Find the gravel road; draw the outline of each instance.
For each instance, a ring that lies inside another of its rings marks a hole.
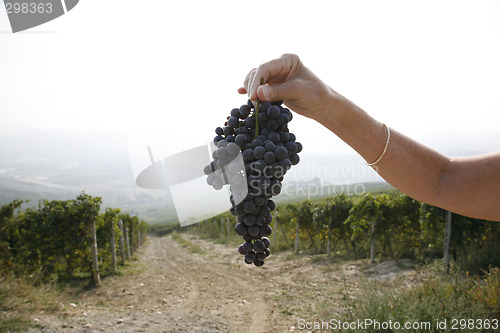
[[[188,234],[181,235],[193,244],[197,244],[205,253],[192,253],[188,247],[183,247],[169,237],[156,238],[151,236],[136,254],[137,274],[107,277],[103,281],[103,287],[75,294],[75,299],[62,305],[65,309],[54,314],[34,314],[34,326],[29,332],[196,332],[283,332],[298,331],[297,326],[298,319],[317,320],[329,320],[343,311],[342,300],[345,290],[355,294],[358,289],[359,273],[363,268],[364,262],[328,265],[311,264],[309,258],[287,260],[287,254],[270,255],[264,266],[259,268],[245,264],[234,246],[215,244]],[[329,318],[317,318],[322,302],[339,305],[333,313],[328,313]]]

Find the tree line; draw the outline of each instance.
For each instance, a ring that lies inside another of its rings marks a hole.
[[[115,272],[118,264],[125,264],[125,260],[144,242],[148,224],[137,217],[121,211],[117,208],[106,208],[104,212],[100,212],[102,197],[93,197],[82,192],[75,200],[40,200],[38,207],[21,210],[22,200],[15,200],[8,204],[0,205],[0,275],[30,276],[36,281],[45,281],[53,278],[65,279],[83,275],[90,276],[91,284],[100,285],[100,274]]]
[[[272,221],[273,233],[270,237],[272,251],[288,250],[302,252],[331,255],[355,259],[387,260],[408,258],[423,262],[443,257],[446,239],[445,234],[445,210],[422,203],[397,191],[388,193],[345,196],[344,194],[317,200],[306,200],[298,202],[278,205]],[[480,273],[488,270],[489,266],[500,267],[500,223],[470,218],[451,213],[451,232],[448,245],[450,257],[460,269],[473,273]],[[190,227],[196,232],[213,237],[223,237],[236,241],[241,238],[233,232],[237,219],[228,212]],[[231,231],[231,236],[227,232],[227,223]]]

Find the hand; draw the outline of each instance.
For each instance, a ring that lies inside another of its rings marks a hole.
[[[298,113],[304,116],[318,120],[321,116],[322,111],[326,110],[332,103],[331,97],[337,94],[304,66],[297,55],[289,54],[284,54],[279,58],[265,63],[261,65],[256,69],[251,70],[245,79],[244,86],[238,89],[239,94],[248,94],[250,99],[255,102],[258,99],[262,101],[274,101],[283,100],[286,106]],[[260,86],[261,78],[264,84]]]

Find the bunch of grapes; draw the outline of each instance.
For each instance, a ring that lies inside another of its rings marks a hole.
[[[289,109],[282,107],[282,101],[276,102],[257,102],[255,108],[250,99],[247,104],[233,109],[228,117],[224,127],[217,127],[215,131],[217,135],[213,141],[217,148],[213,152],[212,156],[214,160],[203,170],[207,176],[207,183],[218,190],[228,183],[231,193],[230,199],[232,206],[229,211],[237,217],[238,223],[235,228],[236,233],[244,238],[244,243],[239,246],[238,251],[243,255],[247,264],[262,266],[266,257],[270,255],[270,241],[268,237],[272,234],[271,222],[273,218],[271,213],[275,208],[275,203],[271,198],[281,193],[285,173],[300,160],[298,153],[302,151],[302,145],[296,141],[296,136],[288,131],[288,124],[293,117]]]

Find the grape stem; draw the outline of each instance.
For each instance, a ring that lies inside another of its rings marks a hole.
[[[255,110],[256,125],[255,126],[255,140],[259,135],[259,114],[260,104],[260,100],[257,98]],[[263,85],[264,83],[264,78],[260,78],[260,85]]]

